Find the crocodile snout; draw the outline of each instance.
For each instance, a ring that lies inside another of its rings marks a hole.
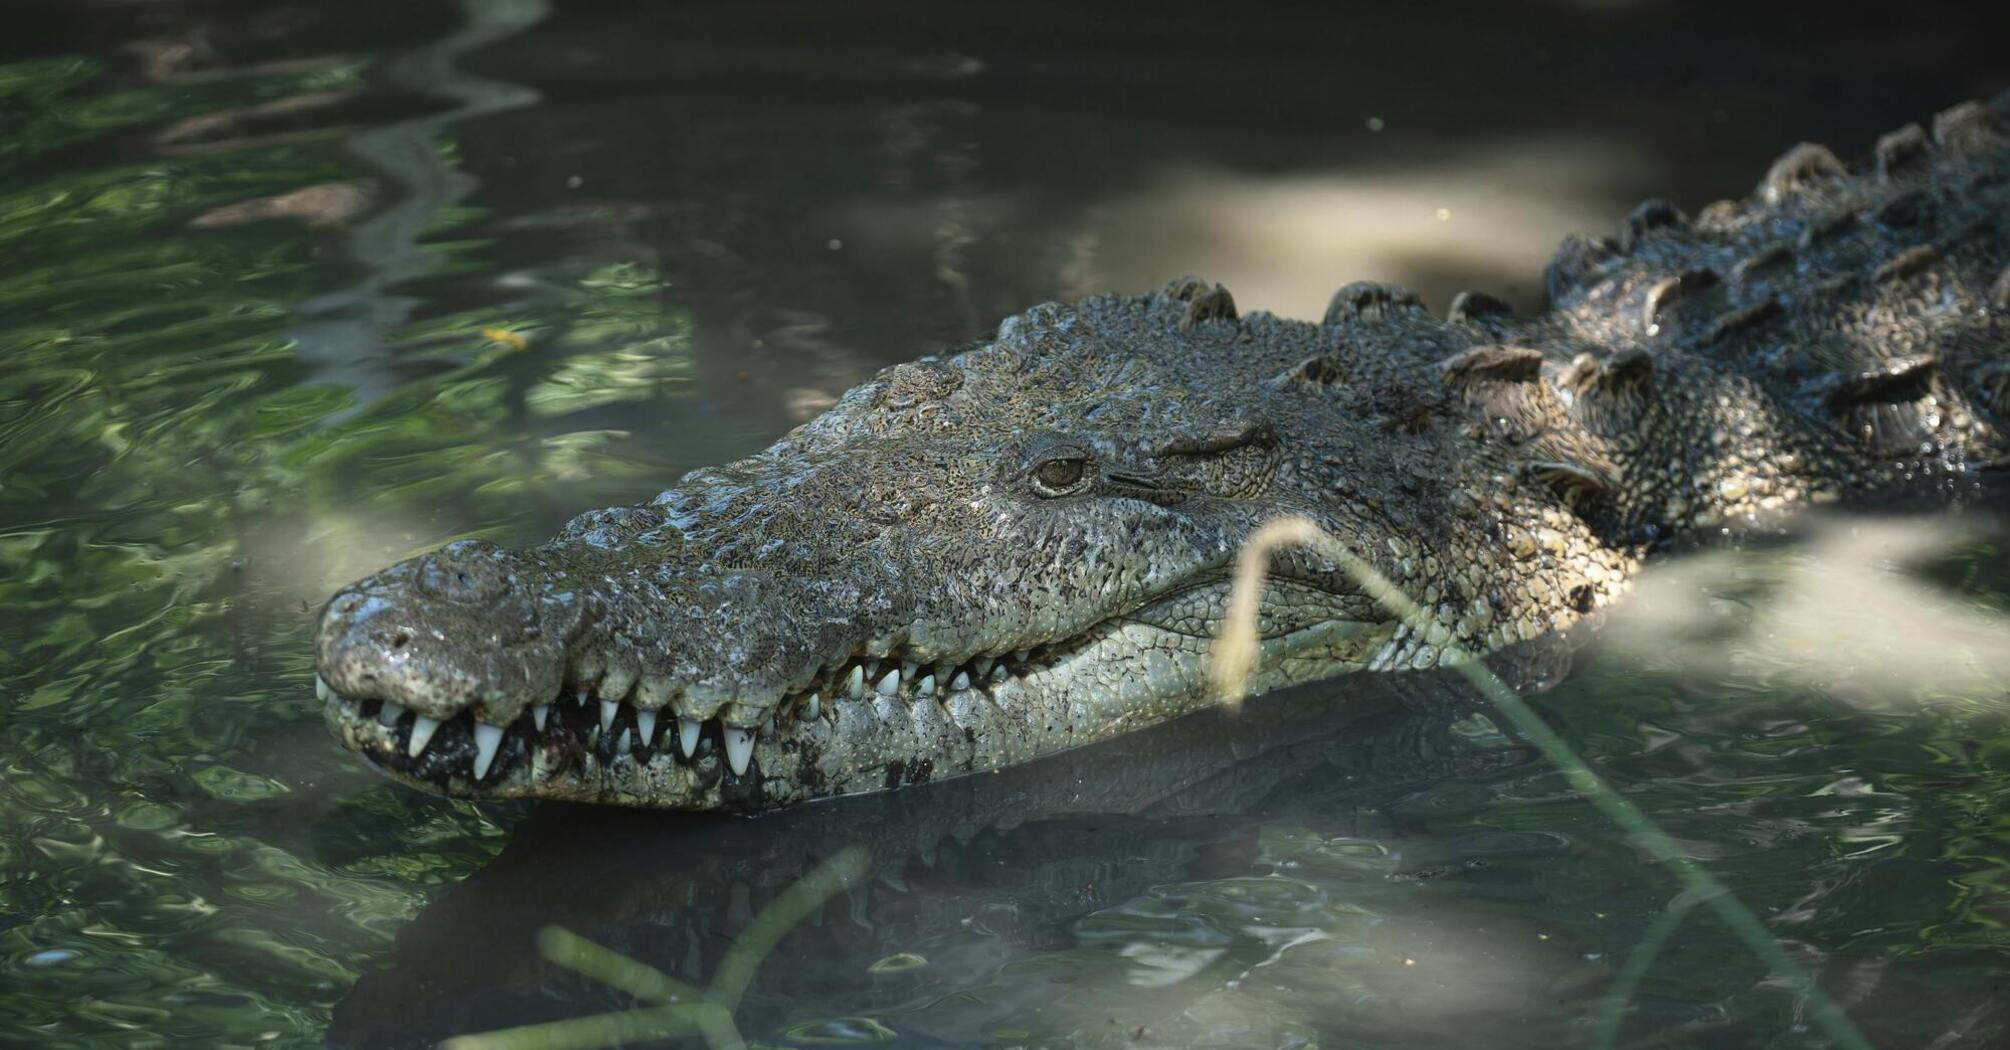
[[[565,642],[583,617],[580,599],[519,555],[483,541],[463,541],[390,568],[338,593],[323,610],[317,633],[317,669],[328,686],[346,697],[398,704],[434,718],[446,718],[466,709],[507,722],[531,703],[548,701],[558,690],[565,671]]]

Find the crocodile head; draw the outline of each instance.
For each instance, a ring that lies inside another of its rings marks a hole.
[[[954,356],[894,366],[846,394],[835,407],[752,458],[692,473],[647,505],[586,513],[544,546],[517,551],[466,541],[393,567],[334,596],[319,621],[318,665],[328,722],[341,740],[404,782],[456,796],[560,798],[679,808],[754,809],[991,768],[1158,722],[1211,701],[1203,668],[1239,546],[1258,525],[1279,515],[1308,515],[1400,579],[1459,578],[1450,551],[1486,546],[1474,500],[1454,507],[1421,478],[1459,474],[1470,449],[1419,440],[1332,382],[1315,356],[1348,340],[1348,329],[1197,311],[1187,294],[1102,299],[1038,308],[1004,323],[995,339]],[[1391,663],[1426,666],[1432,654],[1321,556],[1298,550],[1277,555],[1261,609],[1258,689]]]

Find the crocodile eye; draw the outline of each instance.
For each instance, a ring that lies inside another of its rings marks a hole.
[[[1087,473],[1087,461],[1078,457],[1050,459],[1040,464],[1032,474],[1035,489],[1042,495],[1051,496],[1065,495],[1080,485]]]

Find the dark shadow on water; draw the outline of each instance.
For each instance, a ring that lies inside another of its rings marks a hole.
[[[834,899],[770,957],[741,1021],[757,1037],[861,1012],[879,1012],[911,1044],[981,1042],[1043,1010],[1041,983],[1010,979],[1044,954],[1079,973],[1089,998],[1040,1021],[1039,1028],[1087,1023],[1103,1007],[1153,1018],[1187,993],[1153,994],[1149,959],[1128,979],[1067,951],[1085,938],[1123,946],[1128,902],[1186,880],[1231,880],[1265,874],[1260,828],[1266,821],[1317,813],[1316,834],[1363,845],[1374,873],[1423,881],[1443,873],[1369,848],[1400,849],[1383,807],[1406,791],[1445,777],[1481,775],[1527,763],[1532,752],[1497,738],[1471,739],[1468,697],[1449,679],[1422,677],[1402,682],[1361,681],[1261,698],[1236,716],[1216,710],[1031,764],[901,791],[808,805],[753,819],[545,805],[515,827],[501,856],[435,901],[398,935],[398,948],[384,969],[366,976],[337,1008],[330,1043],[348,1046],[429,1045],[443,1036],[623,1008],[624,999],[540,961],[534,935],[543,925],[560,925],[698,984],[733,939],[774,895],[842,848],[860,844],[872,858],[864,885]],[[1529,678],[1553,676],[1569,653],[1552,643],[1517,656]],[[873,968],[903,953],[918,955],[917,973],[886,979]],[[946,994],[964,1001],[961,1009],[934,1011],[926,1001]],[[1101,936],[1082,927],[1098,915],[1112,924]]]

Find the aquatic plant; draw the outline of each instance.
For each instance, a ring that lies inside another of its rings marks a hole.
[[[1673,875],[1684,892],[1643,936],[1607,995],[1599,1014],[1598,1047],[1615,1047],[1626,1002],[1664,944],[1697,904],[1705,906],[1777,976],[1806,997],[1814,1021],[1842,1048],[1870,1050],[1870,1045],[1806,970],[1796,963],[1743,902],[1633,803],[1609,785],[1500,677],[1452,640],[1441,665],[1453,666],[1545,759],[1563,771],[1574,789]],[[1226,617],[1215,641],[1208,673],[1226,704],[1239,702],[1258,655],[1256,612],[1269,558],[1274,551],[1285,546],[1309,546],[1335,562],[1412,631],[1422,633],[1434,624],[1430,614],[1356,553],[1306,518],[1288,517],[1270,521],[1256,531],[1240,553]]]
[[[583,1050],[637,1040],[699,1035],[715,1050],[734,1050],[745,1045],[733,1017],[759,966],[783,936],[829,898],[859,879],[867,871],[869,858],[863,847],[849,847],[831,856],[776,897],[758,913],[719,962],[710,985],[702,989],[556,926],[540,930],[537,947],[546,959],[630,995],[647,1005],[641,1008],[455,1037],[442,1044],[444,1050]]]

